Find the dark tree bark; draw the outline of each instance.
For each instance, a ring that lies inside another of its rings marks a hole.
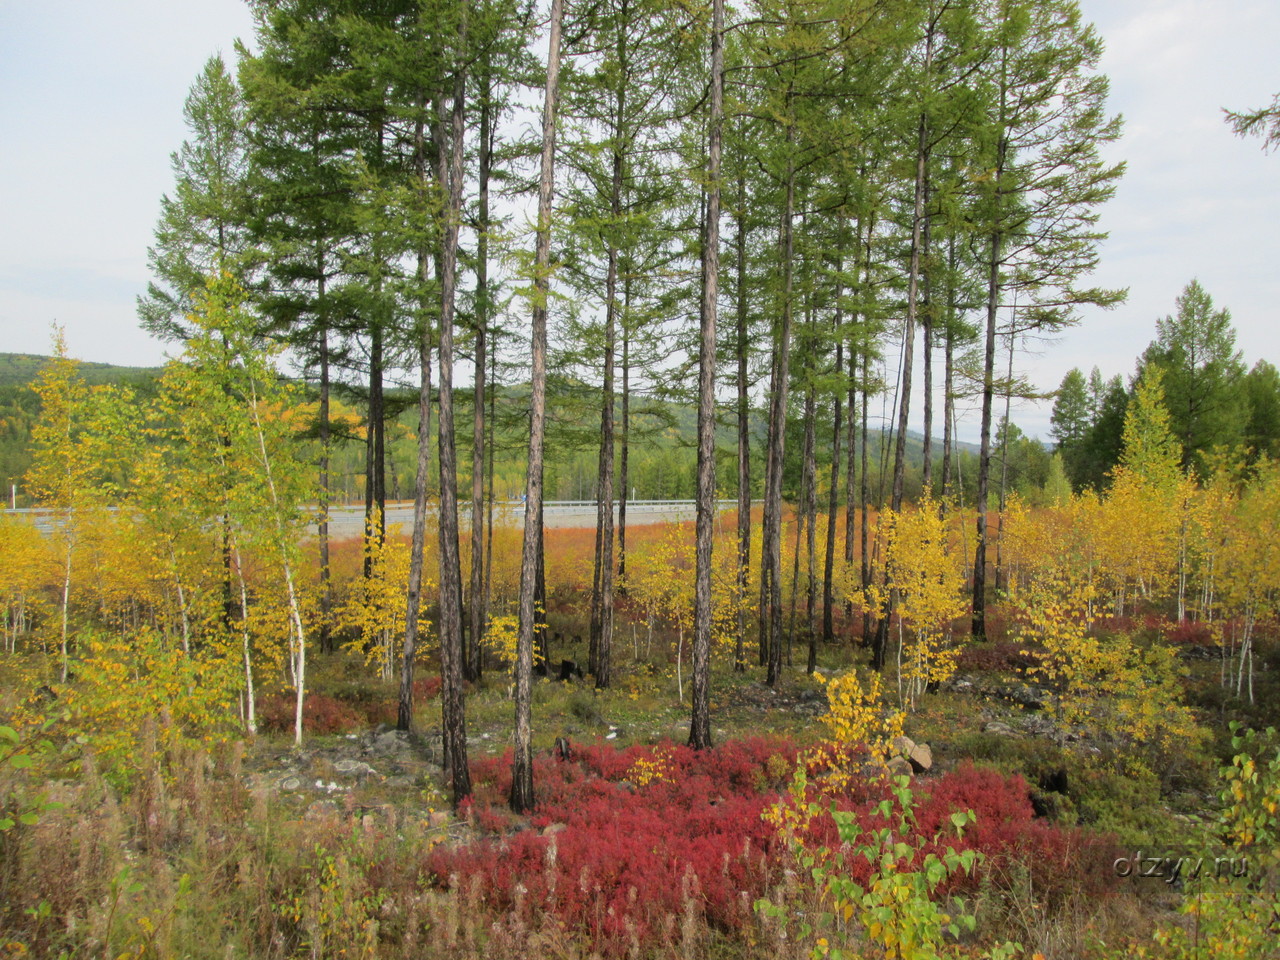
[[[931,313],[929,256],[930,250],[930,218],[926,216],[923,227],[922,246],[922,268],[923,272],[920,316],[923,333],[922,358],[923,364],[923,440],[922,486],[925,496],[933,497],[932,445],[933,413],[933,373],[934,325]],[[926,206],[928,202],[928,192],[926,183]]]
[[[692,711],[689,744],[695,749],[708,749],[711,745],[709,702],[712,607],[711,587],[713,526],[715,515],[715,380],[717,301],[718,297],[721,143],[723,119],[723,0],[713,0],[710,116],[709,127],[707,209],[703,248],[703,291],[700,339],[695,586]]]
[[[946,323],[943,330],[944,342],[944,401],[943,416],[944,422],[943,455],[941,482],[941,496],[944,506],[951,492],[952,463],[954,440],[953,432],[954,410],[954,350],[955,286],[956,252],[954,232],[948,242],[947,302]]]
[[[772,481],[772,458],[774,446],[774,415],[778,386],[778,347],[775,330],[773,348],[770,359],[770,386],[764,470],[764,502],[762,512],[762,544],[758,603],[757,610],[758,619],[757,630],[759,665],[766,668],[771,658],[772,601],[773,565],[770,549],[775,522],[774,507],[771,499]]]
[[[922,236],[927,164],[927,135],[925,119],[921,116],[918,127],[914,206],[908,284],[908,298],[901,364],[902,368],[899,395],[899,406],[895,439],[893,475],[891,491],[891,507],[895,512],[900,511],[904,495],[907,432],[913,373],[915,328],[919,310],[919,300]]]
[[[738,178],[738,208],[736,238],[737,299],[736,350],[737,371],[738,507],[737,529],[738,537],[737,589],[740,600],[737,611],[737,634],[734,665],[735,672],[745,672],[745,634],[746,630],[745,597],[748,589],[752,530],[751,517],[750,416],[748,372],[748,305],[746,287],[746,194],[745,177]]]
[[[917,130],[917,147],[910,261],[908,281],[908,300],[902,351],[898,414],[894,450],[894,462],[891,492],[891,508],[895,513],[901,510],[904,493],[907,431],[912,386],[915,328],[919,307],[919,283],[928,155],[927,127],[926,118],[921,114]],[[879,672],[885,667],[889,626],[896,599],[896,592],[890,584],[888,608],[880,619],[876,633],[872,666]],[[925,70],[929,69],[929,51],[931,47],[927,44]],[[883,561],[888,570],[888,556]]]
[[[807,673],[811,674],[816,667],[816,638],[814,623],[816,584],[815,554],[816,526],[816,424],[817,412],[816,389],[811,376],[806,393],[804,409],[805,426],[802,465],[802,502],[797,528],[797,542],[802,526],[805,536],[807,578],[805,605],[805,633],[807,644]],[[800,591],[798,577],[793,585],[793,611],[794,607],[794,595]]]
[[[328,654],[334,647],[331,629],[333,598],[330,558],[330,542],[329,519],[331,498],[330,479],[331,428],[330,419],[330,363],[327,326],[323,314],[324,307],[325,279],[322,265],[318,264],[318,302],[321,313],[318,348],[320,377],[318,411],[318,438],[320,446],[319,473],[320,514],[317,529],[319,556],[321,622],[319,637],[321,649]]]
[[[487,71],[484,77],[485,89],[481,96],[479,170],[479,217],[476,262],[475,334],[471,514],[471,559],[468,645],[464,667],[466,679],[472,682],[479,680],[483,670],[482,639],[487,618],[484,479],[485,453],[485,412],[488,317],[490,312],[488,273],[488,255],[490,222],[489,199],[493,128],[489,89],[490,81]]]
[[[619,473],[618,492],[618,561],[617,570],[618,592],[625,596],[626,588],[626,557],[627,505],[630,494],[629,487],[630,368],[630,347],[629,314],[631,299],[631,278],[629,274],[624,281],[621,374],[622,383],[619,434],[618,469]]]
[[[614,466],[615,448],[614,425],[614,378],[618,301],[619,250],[615,238],[610,234],[607,252],[605,330],[601,408],[601,426],[597,489],[597,544],[591,605],[591,661],[597,689],[611,686],[614,571],[613,557],[614,537]],[[626,114],[626,85],[624,81],[616,87],[610,193],[610,216],[614,225],[621,219],[624,176],[624,118]],[[620,72],[626,77],[628,68],[626,30],[622,28],[618,35],[616,47]],[[626,5],[624,1],[620,19],[626,20]]]
[[[451,801],[455,808],[472,791],[466,749],[465,700],[463,672],[462,609],[453,382],[454,319],[458,236],[462,199],[465,78],[460,69],[456,76],[450,136],[445,136],[443,116],[438,146],[440,183],[447,186],[448,202],[444,217],[439,350],[439,451],[440,491],[439,563],[440,605],[439,628],[442,681],[441,699],[445,762],[451,785]]]
[[[843,422],[842,415],[843,410],[841,397],[837,394],[832,402],[833,429],[832,434],[832,457],[827,516],[827,534],[825,550],[823,582],[823,642],[829,644],[834,641],[833,602],[835,547],[837,531],[837,519],[840,459]],[[843,371],[843,341],[837,338],[837,350],[835,362],[835,371],[838,377]],[[842,319],[841,307],[837,306],[834,324],[838,338]],[[837,289],[837,304],[841,294]]]
[[[985,639],[986,562],[988,534],[987,509],[989,490],[991,447],[991,425],[994,396],[994,365],[996,345],[996,328],[999,294],[999,272],[1001,237],[997,231],[990,239],[990,255],[988,263],[988,297],[984,351],[984,368],[980,445],[976,498],[977,524],[973,579],[973,607],[971,631],[975,639]]]
[[[385,407],[383,386],[384,374],[384,349],[382,325],[380,319],[372,324],[369,362],[368,403],[366,438],[365,540],[363,575],[367,579],[372,576],[373,557],[368,547],[370,543],[381,544],[385,538]]]
[[[515,675],[515,735],[510,806],[518,815],[531,811],[535,803],[532,763],[531,707],[533,646],[535,621],[534,598],[539,577],[542,523],[547,327],[547,301],[550,283],[550,232],[554,184],[555,113],[557,104],[563,0],[552,0],[543,120],[542,147],[532,313],[532,359],[530,436],[526,486],[526,505],[522,552],[518,639]]]
[[[1005,588],[1002,550],[1004,521],[1007,499],[1009,436],[1009,419],[1011,404],[1016,333],[1011,322],[1009,333],[1009,339],[1004,414],[1003,418],[1004,428],[1001,440],[1001,468],[998,492],[998,506],[996,540],[995,587],[998,592]]]
[[[994,396],[994,372],[997,320],[1001,288],[1000,277],[1004,238],[998,216],[989,235],[987,274],[987,303],[984,347],[981,434],[976,497],[977,514],[971,633],[975,639],[985,639],[986,563],[988,532],[987,513],[989,493],[991,442],[991,426]],[[999,108],[997,128],[1000,132],[990,186],[998,203],[1001,194],[1008,144],[1006,135],[1007,67],[1007,61],[1001,67],[1000,87],[997,93]]]
[[[496,374],[497,336],[494,330],[489,352],[490,374],[487,381],[487,391],[488,413],[486,427],[488,432],[487,445],[488,455],[486,505],[486,536],[483,604],[486,611],[490,608],[492,577],[493,540],[495,503],[494,488],[494,481],[496,402]]]
[[[782,315],[775,345],[774,389],[771,408],[766,508],[773,518],[766,545],[769,576],[769,655],[766,682],[771,687],[776,686],[781,676],[782,658],[783,611],[781,581],[781,515],[783,460],[785,452],[785,429],[788,395],[793,312],[792,301],[793,283],[795,184],[795,163],[792,148],[795,138],[795,126],[789,123],[786,130],[787,152],[784,211],[781,224],[780,251],[783,269]]]
[[[409,732],[412,728],[414,659],[419,628],[431,441],[432,357],[434,339],[426,290],[430,253],[425,247],[419,249],[417,255],[417,277],[422,294],[419,305],[421,328],[419,351],[420,390],[413,528],[407,593],[405,636],[402,653],[397,723],[397,729]],[[426,156],[428,147],[424,135],[424,123],[420,118],[415,127],[415,168],[421,191],[425,194],[429,187]]]
[[[868,468],[869,464],[868,449],[868,414],[870,390],[869,366],[870,362],[870,349],[865,349],[862,355],[862,397],[860,430],[861,442],[860,464],[861,468],[861,479],[859,496],[860,506],[860,580],[864,593],[871,585],[871,571],[869,549],[869,499],[870,489]],[[864,646],[871,640],[872,618],[869,607],[864,606],[862,625],[862,637]]]

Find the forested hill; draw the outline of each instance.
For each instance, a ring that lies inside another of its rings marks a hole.
[[[39,399],[30,387],[41,368],[50,358],[46,356],[17,353],[0,353],[0,479],[7,499],[11,483],[22,487],[22,479],[30,465],[30,448],[31,428],[39,413]],[[113,384],[127,384],[145,389],[159,372],[159,368],[122,366],[103,363],[81,362],[79,368],[81,376],[90,385]]]
[[[692,404],[633,395],[629,492],[639,499],[688,499],[694,494],[696,411]],[[600,414],[596,391],[564,381],[552,388],[548,429],[553,438],[546,466],[547,495],[554,499],[593,499]],[[0,352],[0,484],[18,484],[20,500],[25,472],[29,469],[31,428],[39,413],[39,402],[30,385],[48,357]],[[500,497],[517,496],[522,486],[527,435],[527,384],[498,386],[496,429],[495,493]],[[346,439],[335,444],[330,471],[338,499],[359,499],[362,495],[364,452],[359,412],[365,403],[357,396],[336,401],[336,435]],[[412,496],[416,438],[416,394],[388,398],[388,493],[393,500]],[[82,362],[79,370],[88,384],[130,384],[145,393],[160,369]],[[719,432],[721,487],[727,496],[733,493],[736,429],[727,410]],[[788,431],[787,496],[798,496],[803,426],[796,416]],[[874,492],[883,440],[874,427],[868,441]],[[918,473],[922,457],[922,436],[909,432],[908,459],[911,472]],[[752,415],[752,445],[764,448],[766,429],[762,413]],[[829,464],[828,440],[818,442],[818,464]],[[469,417],[470,397],[465,390],[457,392],[462,415]],[[460,472],[469,472],[469,449],[460,446]],[[960,455],[976,457],[977,446],[958,442]],[[934,440],[935,463],[942,455],[940,437]]]
[[[119,366],[105,363],[81,362],[79,366],[80,373],[86,383],[92,385],[112,383],[135,383],[148,381],[160,371],[157,367],[143,367]],[[28,387],[42,367],[50,358],[46,356],[16,353],[0,353],[0,388]]]

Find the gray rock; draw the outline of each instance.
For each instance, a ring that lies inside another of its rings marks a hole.
[[[290,791],[297,790],[301,787],[301,780],[295,776],[291,776],[283,779],[280,783],[281,789]]]
[[[354,776],[362,779],[368,776],[376,774],[376,771],[368,764],[361,761],[350,759],[344,759],[334,762],[334,769],[337,773],[349,776]]]
[[[365,748],[365,755],[374,758],[404,759],[413,758],[420,750],[409,733],[402,731],[391,730],[373,736],[368,742]]]
[[[1056,724],[1048,717],[1042,714],[1030,714],[1022,719],[1021,724],[1022,728],[1033,735],[1045,737],[1053,737],[1057,731]]]
[[[1041,709],[1046,704],[1046,695],[1044,691],[1026,684],[1012,684],[1001,686],[997,691],[998,695],[1005,699],[1031,709]]]
[[[1009,724],[999,721],[993,721],[987,723],[984,727],[984,732],[995,735],[1002,736],[1016,736],[1016,731]]]

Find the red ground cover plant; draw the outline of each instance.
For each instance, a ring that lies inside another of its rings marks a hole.
[[[948,846],[959,852],[970,848],[981,852],[985,859],[972,876],[957,875],[938,892],[972,892],[986,881],[1003,890],[1018,885],[1020,894],[1030,889],[1040,903],[1056,905],[1076,893],[1095,898],[1115,887],[1115,875],[1110,866],[1117,852],[1113,840],[1079,828],[1069,828],[1035,816],[1028,784],[1020,775],[1007,776],[993,769],[975,766],[967,761],[941,776],[915,779],[910,786],[914,794],[915,835],[930,839],[921,849],[921,855],[942,854]],[[825,787],[821,771],[811,770],[806,802],[853,812],[869,832],[893,824],[876,813],[876,805],[888,795],[885,781],[854,781],[848,790],[834,796]],[[810,820],[805,833],[805,847],[834,849],[840,841],[830,816]],[[873,868],[864,856],[845,857],[847,877],[864,886],[868,883]],[[958,839],[950,820],[951,813],[972,810],[976,818]]]
[[[921,786],[926,795],[915,811],[920,833],[929,836],[942,832],[944,841],[959,850],[970,848],[981,851],[988,859],[981,869],[999,883],[1008,881],[1020,872],[1038,897],[1053,904],[1075,893],[1094,898],[1114,888],[1116,879],[1111,866],[1116,852],[1113,839],[1078,828],[1069,828],[1035,816],[1027,782],[1019,775],[1007,776],[990,768],[978,767],[966,761],[949,773]],[[951,812],[973,809],[977,819],[966,828],[963,838],[957,843],[948,823]]]
[[[965,645],[961,650],[957,662],[957,672],[961,674],[975,672],[1012,673],[1023,675],[1038,664],[1037,656],[1020,641],[990,641],[985,643],[974,643]]]
[[[544,754],[534,759],[539,806],[531,822],[516,819],[505,810],[510,781],[510,757],[484,759],[473,766],[476,794],[463,809],[482,836],[466,845],[434,848],[421,868],[436,885],[479,890],[486,904],[499,913],[517,912],[527,919],[550,912],[568,928],[589,936],[594,951],[616,957],[639,945],[670,939],[691,908],[712,927],[730,933],[753,923],[751,904],[791,865],[786,847],[760,815],[782,795],[797,748],[782,740],[751,739],[731,742],[701,753],[673,744],[617,749],[604,744],[576,745],[568,762]],[[942,833],[939,847],[976,848],[988,856],[983,871],[998,884],[1019,877],[1047,901],[1085,885],[1094,891],[1111,876],[1099,867],[1111,847],[1082,831],[1064,829],[1034,817],[1025,780],[966,765],[942,776],[915,781],[917,827],[927,838]],[[828,795],[821,769],[809,771],[813,797],[855,811],[871,826],[875,804],[886,794],[884,781],[857,779],[838,798]],[[836,834],[829,817],[813,820],[806,844],[833,846]],[[958,842],[948,822],[951,811],[973,809],[978,819]],[[848,870],[854,880],[865,881],[870,868],[863,857],[850,857]],[[981,874],[952,885],[977,888]]]
[[[1180,621],[1168,619],[1150,614],[1145,621],[1145,628],[1154,632],[1167,642],[1176,646],[1189,646],[1209,648],[1217,648],[1219,641],[1210,625],[1201,621],[1189,619]],[[1224,635],[1231,635],[1234,624],[1227,620],[1218,626]]]
[[[304,732],[312,734],[327,734],[348,732],[362,727],[365,722],[365,717],[350,704],[342,700],[321,694],[311,693],[304,698],[303,719]],[[293,692],[263,695],[257,702],[257,717],[259,729],[272,732],[291,732],[294,726],[296,703]]]
[[[531,829],[506,832],[517,825],[504,810],[510,783],[510,756],[479,761],[472,773],[477,790],[468,811],[475,826],[492,835],[460,848],[435,848],[424,868],[439,884],[468,886],[478,878],[486,902],[498,911],[549,912],[592,937],[593,949],[612,955],[624,953],[633,945],[671,936],[681,917],[692,908],[716,929],[737,930],[752,919],[752,903],[763,891],[770,875],[775,837],[760,815],[785,780],[796,748],[782,740],[753,739],[730,742],[702,753],[672,744],[617,749],[603,744],[576,745],[568,762],[544,754],[534,761],[539,804]]]

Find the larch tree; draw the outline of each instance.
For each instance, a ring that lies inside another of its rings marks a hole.
[[[244,102],[237,84],[220,55],[209,57],[187,96],[182,113],[191,136],[170,158],[174,179],[173,193],[161,197],[161,212],[155,230],[155,244],[148,249],[148,261],[153,277],[145,294],[137,297],[137,310],[143,328],[164,340],[183,340],[192,333],[188,317],[207,276],[228,270],[243,278],[248,271],[252,240],[247,230],[250,160]]]
[[[987,584],[988,515],[996,373],[996,342],[999,314],[1016,297],[1023,324],[1047,332],[1074,321],[1074,307],[1087,302],[1110,307],[1124,297],[1124,292],[1077,287],[1077,281],[1096,266],[1098,245],[1104,235],[1097,228],[1098,206],[1111,197],[1124,166],[1103,163],[1099,147],[1119,136],[1119,119],[1106,116],[1107,77],[1094,72],[1102,49],[1096,30],[1082,22],[1078,8],[1072,3],[994,0],[985,11],[985,32],[993,53],[985,61],[984,99],[986,119],[978,131],[974,187],[972,231],[985,247],[986,300],[982,363],[982,403],[977,488],[977,533],[974,560],[972,633],[984,638]]]
[[[545,416],[547,310],[551,275],[551,227],[554,190],[554,170],[556,115],[559,85],[563,0],[552,0],[542,126],[542,143],[533,284],[531,295],[532,358],[530,432],[527,466],[519,603],[519,629],[515,673],[515,737],[510,805],[514,813],[529,813],[535,802],[533,781],[531,713],[533,660],[534,601],[541,550]]]
[[[654,232],[662,218],[663,199],[655,188],[654,157],[671,152],[664,142],[671,135],[671,96],[661,78],[670,74],[673,56],[671,38],[678,28],[674,13],[665,5],[646,0],[619,0],[583,8],[575,32],[573,83],[566,83],[559,110],[567,128],[578,133],[563,144],[565,230],[576,239],[566,249],[565,278],[577,288],[579,307],[568,328],[572,347],[565,353],[593,379],[599,374],[598,458],[594,489],[597,513],[589,628],[589,668],[599,688],[612,683],[612,641],[614,629],[615,555],[614,500],[622,485],[618,482],[617,370],[620,337],[629,341],[626,311],[632,266],[654,242],[643,235]]]
[[[710,102],[705,230],[703,235],[702,296],[700,327],[694,634],[693,647],[692,710],[689,745],[697,750],[711,747],[710,714],[710,671],[712,612],[712,543],[715,514],[715,398],[716,330],[719,282],[719,247],[722,133],[724,121],[724,55],[723,50],[724,0],[713,0],[710,33]]]
[[[1157,335],[1142,356],[1142,366],[1157,365],[1165,372],[1162,381],[1165,402],[1170,414],[1173,431],[1181,446],[1182,467],[1203,469],[1205,455],[1215,446],[1239,442],[1245,424],[1239,415],[1245,370],[1228,310],[1215,308],[1211,297],[1196,280],[1192,280],[1176,300],[1176,313],[1157,321]]]
[[[439,624],[442,684],[441,697],[445,768],[451,784],[451,797],[455,808],[472,791],[467,760],[463,669],[462,592],[458,518],[458,493],[453,390],[454,326],[459,234],[462,202],[466,88],[465,56],[468,20],[464,4],[455,25],[459,38],[451,63],[454,85],[451,108],[446,112],[441,99],[437,119],[438,181],[443,189],[445,201],[441,217],[443,241],[440,259],[439,398],[438,460],[440,483],[439,529],[440,605]]]
[[[1264,149],[1271,150],[1280,144],[1280,94],[1277,94],[1268,106],[1246,111],[1236,111],[1224,110],[1226,121],[1238,136],[1260,136],[1263,140]]]

